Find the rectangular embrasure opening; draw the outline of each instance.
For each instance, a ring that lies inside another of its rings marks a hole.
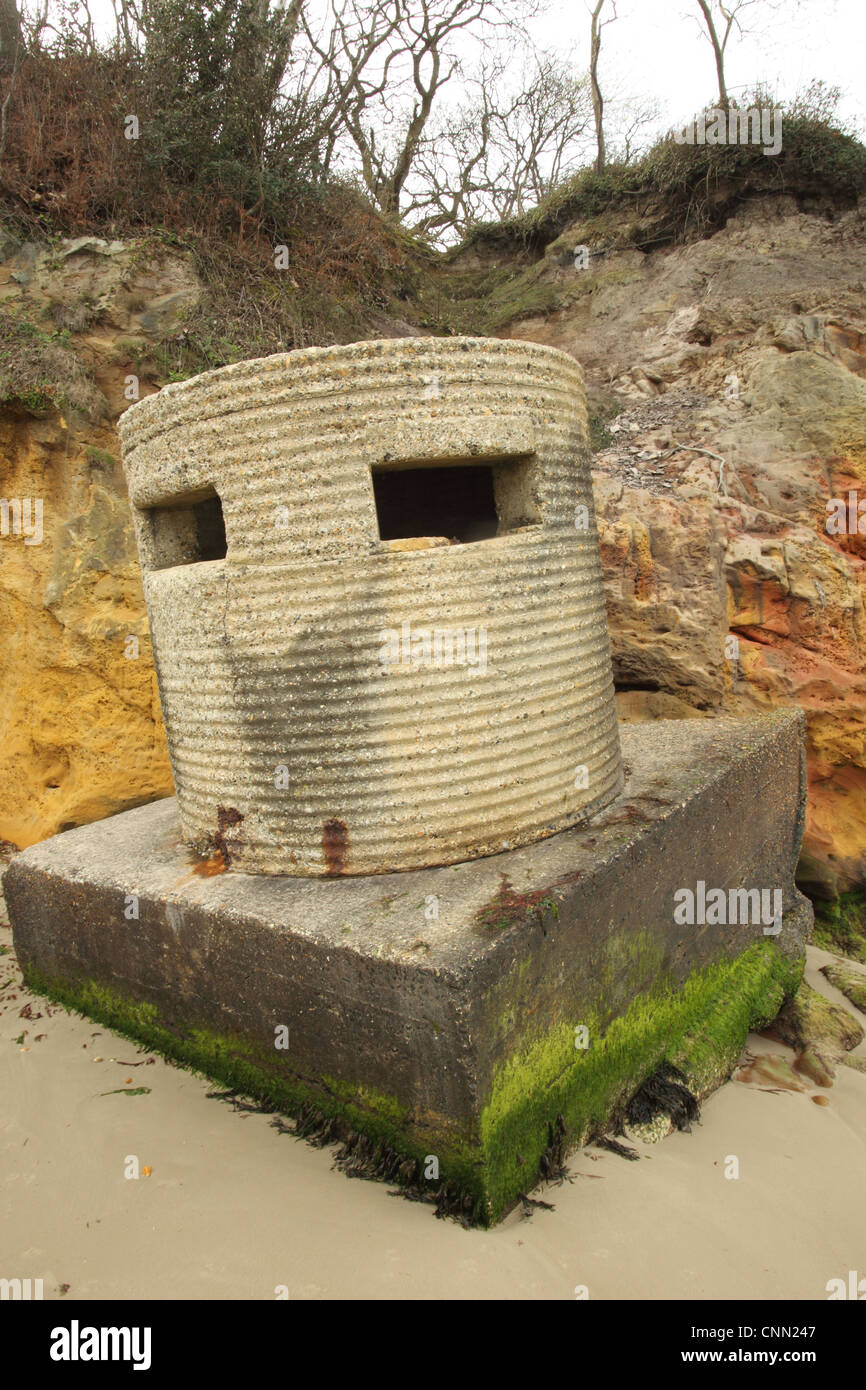
[[[372,477],[380,538],[384,541],[414,538],[444,538],[453,543],[471,543],[488,539],[539,521],[529,485],[531,457],[484,464],[470,461],[431,466],[393,465],[373,466]]]
[[[227,555],[227,540],[222,505],[215,489],[210,488],[185,499],[145,509],[148,525],[152,568],[159,569],[222,559]]]

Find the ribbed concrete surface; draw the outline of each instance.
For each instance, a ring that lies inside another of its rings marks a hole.
[[[598,545],[592,508],[582,375],[575,361],[553,349],[499,340],[421,339],[314,349],[232,366],[174,386],[128,410],[120,425],[184,836],[201,850],[218,844],[235,870],[308,875],[379,872],[462,860],[531,842],[579,821],[617,795],[621,772]],[[472,543],[399,551],[379,538],[370,468],[493,463],[501,535]],[[431,629],[486,634],[486,667],[380,660],[388,632],[404,656],[406,630],[420,643]],[[221,499],[228,545],[226,559],[196,562],[196,532],[188,516],[163,509],[191,503],[215,490]],[[589,530],[575,528],[575,506],[589,509]]]

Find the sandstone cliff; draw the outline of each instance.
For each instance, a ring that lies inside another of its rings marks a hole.
[[[577,223],[550,244],[534,283],[549,285],[554,308],[507,325],[505,333],[559,346],[582,361],[598,413],[597,496],[615,660],[623,717],[652,717],[797,704],[808,714],[810,802],[801,880],[821,897],[861,886],[866,868],[866,677],[863,665],[866,535],[828,531],[828,503],[866,493],[866,221],[863,206],[839,214],[803,213],[792,200],[779,197],[752,201],[709,238],[644,253]],[[575,267],[574,247],[588,246],[588,269]]]
[[[14,534],[13,519],[0,542],[0,625],[4,658],[0,683],[0,744],[2,751],[0,837],[22,848],[55,832],[171,792],[172,786],[114,420],[128,402],[124,394],[143,347],[198,290],[187,264],[175,255],[136,261],[136,249],[89,237],[45,247],[6,241],[5,264],[0,265],[0,294],[7,322],[0,378],[7,401],[0,414],[0,496],[42,501],[41,540]]]

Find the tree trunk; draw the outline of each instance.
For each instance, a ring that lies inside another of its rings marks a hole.
[[[601,43],[601,35],[598,20],[605,0],[599,0],[592,15],[590,73],[591,95],[596,129],[597,145],[596,172],[602,173],[605,167],[606,155],[603,122],[603,99],[598,80],[598,66]]]
[[[15,0],[0,0],[0,73],[11,73],[16,67],[19,51],[23,46],[20,18]]]
[[[709,37],[713,47],[715,59],[721,107],[727,108],[728,104],[724,67],[724,50],[722,44],[720,44],[717,31],[709,5],[708,0],[696,0],[703,14]]]

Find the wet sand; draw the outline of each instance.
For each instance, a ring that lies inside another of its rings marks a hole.
[[[282,1285],[291,1299],[572,1299],[582,1285],[591,1299],[827,1299],[827,1280],[866,1273],[866,1075],[840,1065],[833,1088],[781,1093],[732,1080],[705,1103],[700,1124],[641,1149],[640,1163],[589,1147],[571,1157],[570,1181],[533,1192],[556,1207],[524,1217],[518,1210],[491,1232],[470,1231],[434,1216],[431,1208],[389,1195],[387,1185],[353,1180],[332,1169],[332,1153],[276,1131],[268,1116],[240,1111],[206,1093],[224,1089],[174,1067],[95,1023],[71,1015],[14,985],[0,993],[0,1277],[43,1278],[45,1299],[273,1299]],[[833,956],[810,947],[808,981],[865,1022],[817,970]],[[750,1051],[794,1056],[784,1045],[751,1035]],[[130,1154],[152,1169],[150,1177],[124,1178]],[[12,955],[0,956],[0,983],[17,974]],[[725,1178],[731,1155],[739,1160],[739,1179]],[[148,1094],[104,1094],[146,1086]],[[11,945],[11,931],[2,926],[0,945]],[[19,1017],[29,1002],[34,1018]]]

